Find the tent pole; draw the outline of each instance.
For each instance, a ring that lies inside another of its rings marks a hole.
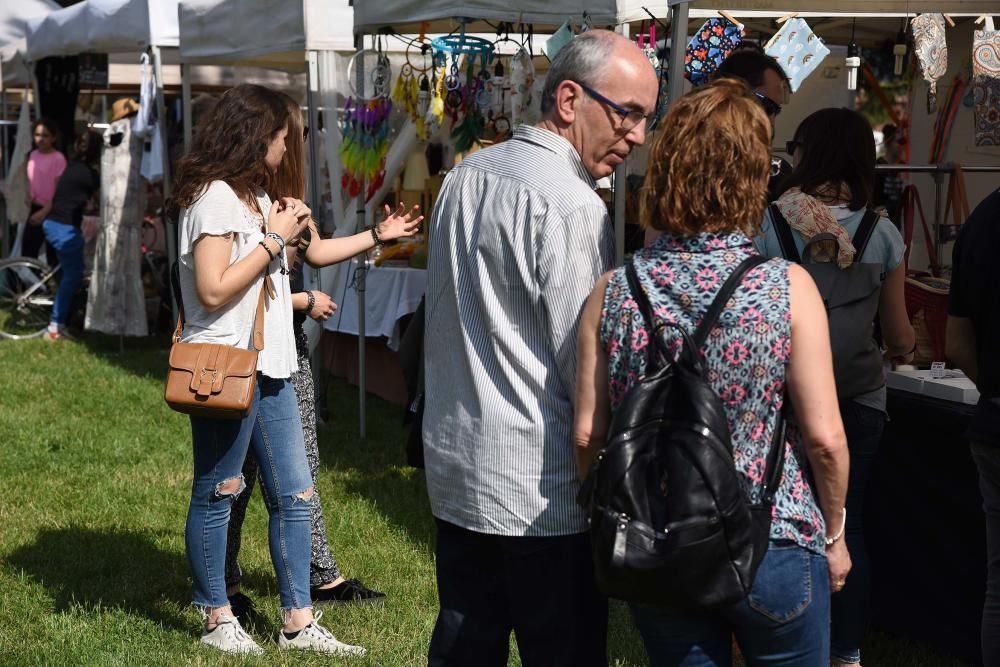
[[[186,63],[182,63],[180,67],[182,90],[183,151],[185,155],[191,151],[193,142],[192,90],[191,89],[191,78],[190,65]]]
[[[628,193],[627,174],[627,166],[628,158],[614,169],[613,192],[613,203],[614,215],[613,219],[615,234],[615,267],[624,265],[625,243],[625,220],[626,202]],[[629,23],[623,23],[617,31],[624,37],[629,38]]]
[[[668,85],[668,102],[672,103],[680,97],[683,93],[685,49],[687,44],[687,30],[689,10],[689,2],[683,1],[671,7],[671,34],[670,59]]]
[[[318,54],[315,50],[309,50],[307,54],[307,119],[310,129],[308,137],[308,145],[310,165],[309,179],[310,207],[313,213],[313,217],[319,225],[320,230],[325,228],[322,206],[322,200],[319,186],[320,160],[317,136],[319,129],[318,99],[319,95],[319,77]]]
[[[163,172],[162,183],[163,200],[164,204],[161,208],[161,219],[167,243],[168,262],[171,267],[177,258],[177,246],[176,231],[171,225],[166,212],[166,203],[172,195],[170,164],[170,159],[167,138],[167,118],[164,94],[162,65],[160,48],[154,45],[150,47],[153,60],[156,91],[157,122],[159,126],[159,132],[163,162],[162,167]],[[171,303],[172,321],[177,319],[177,304],[173,299]]]
[[[358,257],[358,266],[355,273],[354,283],[357,291],[358,313],[358,351],[359,375],[358,379],[359,397],[359,435],[362,440],[367,439],[366,374],[366,307],[365,300],[366,281],[368,270],[368,261],[367,252],[362,252]],[[366,179],[362,178],[360,189],[357,199],[357,232],[363,231],[366,225],[366,202],[365,198],[367,187]],[[364,58],[359,58],[355,73],[357,90],[364,91],[365,85]],[[359,51],[363,46],[364,34],[355,34],[355,46]]]
[[[2,227],[2,241],[0,241],[0,257],[7,257],[10,249],[10,233],[11,229],[6,212],[6,202],[0,197],[0,227]],[[0,124],[0,150],[2,154],[0,158],[0,178],[6,179],[8,159],[8,128],[5,122]],[[7,121],[7,93],[0,78],[0,121]],[[0,77],[2,76],[2,59],[0,59]]]

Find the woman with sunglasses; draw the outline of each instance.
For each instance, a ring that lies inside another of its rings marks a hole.
[[[291,375],[302,423],[305,451],[313,481],[315,499],[310,508],[311,555],[309,572],[310,596],[314,605],[351,603],[377,605],[384,601],[384,594],[370,589],[356,579],[346,579],[342,576],[329,544],[319,492],[315,487],[320,466],[313,379],[308,342],[303,326],[307,316],[322,323],[335,312],[337,306],[329,296],[320,290],[306,290],[304,285],[303,260],[316,267],[337,263],[370,249],[380,242],[415,235],[423,216],[417,216],[417,206],[404,216],[402,207],[391,213],[386,206],[386,219],[371,229],[352,236],[323,240],[311,219],[299,239],[286,245],[286,262],[289,269],[293,326],[298,367]],[[255,612],[255,604],[241,589],[241,569],[238,562],[244,518],[254,484],[261,474],[257,458],[249,449],[241,472],[248,488],[234,502],[229,523],[225,574],[228,598],[236,617],[242,620]],[[305,163],[303,145],[309,134],[299,104],[285,93],[276,93],[285,105],[288,116],[288,131],[284,155],[272,181],[271,196],[276,202],[288,197],[303,200],[305,192]]]
[[[794,162],[793,172],[783,184],[784,192],[775,203],[778,213],[787,220],[799,256],[804,256],[807,242],[821,233],[832,236],[826,251],[844,267],[855,262],[880,265],[884,277],[878,297],[880,321],[885,357],[899,364],[911,361],[915,347],[913,329],[906,314],[903,290],[905,273],[903,240],[897,228],[888,218],[880,217],[859,257],[852,242],[872,204],[876,154],[873,132],[863,115],[845,108],[828,108],[812,114],[801,123],[786,147]],[[869,381],[860,393],[843,385],[838,387],[840,410],[848,440],[850,468],[845,525],[846,538],[854,564],[850,578],[834,583],[831,605],[831,655],[834,667],[860,664],[860,649],[866,629],[870,579],[869,566],[864,539],[864,513],[865,491],[886,418],[886,390],[876,345],[873,341]],[[772,208],[767,210],[757,245],[765,256],[783,256]],[[874,323],[859,321],[856,326],[872,329]],[[867,374],[852,366],[859,377]]]

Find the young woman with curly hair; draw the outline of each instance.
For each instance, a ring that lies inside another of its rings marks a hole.
[[[227,91],[197,130],[193,150],[179,162],[175,198],[180,210],[180,284],[186,319],[181,339],[185,342],[217,343],[250,348],[259,291],[266,289],[267,301],[263,324],[264,346],[258,357],[257,387],[249,415],[240,421],[191,416],[194,462],[194,478],[186,529],[187,554],[193,577],[194,604],[203,612],[205,624],[200,641],[223,652],[260,654],[264,651],[243,629],[232,613],[224,584],[227,529],[232,504],[246,487],[241,471],[249,447],[260,462],[269,515],[269,544],[279,590],[283,627],[278,636],[278,646],[339,654],[364,654],[362,648],[341,643],[313,617],[309,587],[310,513],[317,498],[306,457],[297,400],[289,377],[298,369],[292,323],[292,302],[284,251],[302,235],[311,214],[307,206],[293,196],[274,201],[267,195],[284,154],[289,122],[288,107],[276,93],[260,86],[241,85]]]
[[[375,246],[375,238],[369,231],[334,239],[322,239],[314,223],[311,219],[298,242],[288,246],[287,261],[290,271],[294,330],[298,367],[291,377],[303,426],[305,449],[314,485],[319,472],[319,452],[316,428],[315,397],[308,342],[303,326],[307,316],[322,323],[336,311],[336,304],[322,290],[304,290],[303,259],[313,267],[325,266],[348,259]],[[314,605],[347,603],[382,604],[385,595],[370,589],[356,579],[344,579],[330,548],[318,488],[311,512],[310,590]],[[242,472],[248,488],[233,504],[227,543],[226,580],[229,599],[238,618],[250,613],[255,607],[251,599],[240,590],[242,572],[238,562],[243,522],[254,482],[260,473],[259,463],[253,451],[248,451]],[[271,194],[276,200],[284,196],[304,199],[305,163],[303,147],[307,134],[299,104],[286,94],[278,93],[287,106],[289,117],[285,155],[273,178]],[[377,225],[378,238],[383,241],[414,235],[423,217],[417,215],[417,206],[402,216],[402,207],[391,214],[386,206],[386,219]]]

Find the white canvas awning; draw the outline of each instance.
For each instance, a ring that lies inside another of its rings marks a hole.
[[[492,22],[507,22],[532,24],[539,28],[559,27],[567,18],[580,23],[585,13],[595,25],[615,24],[618,20],[620,0],[524,0],[506,3],[489,0],[363,0],[354,2],[354,29],[359,32],[371,32],[388,25],[401,32],[419,32],[420,23],[429,22],[429,32],[449,32],[457,25],[459,16],[472,20],[468,30],[475,32],[488,32],[491,28],[477,18]]]
[[[0,64],[4,86],[26,86],[30,78],[24,62],[24,56],[27,47],[25,38],[30,20],[40,18],[60,8],[58,4],[52,0],[13,0],[0,3]]]
[[[726,0],[722,3],[705,0],[668,0],[667,5],[672,6],[686,3],[691,10],[699,9],[737,11],[755,11],[781,14],[791,12],[827,16],[833,14],[840,14],[852,16],[902,16],[936,12],[948,13],[954,16],[975,15],[998,11],[998,3],[994,0],[880,0],[876,2],[872,0]],[[624,5],[642,4],[635,0],[621,0]],[[661,7],[663,3],[654,3]]]
[[[305,68],[305,51],[353,51],[352,9],[345,0],[182,0],[179,5],[180,51],[182,63],[228,63],[300,71]]]
[[[51,13],[30,23],[27,38],[27,59],[33,62],[45,57],[73,55],[90,52],[99,53],[116,53],[139,52],[150,46],[178,47],[177,0],[87,0]]]

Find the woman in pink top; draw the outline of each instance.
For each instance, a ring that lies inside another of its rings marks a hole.
[[[57,125],[50,119],[40,118],[34,126],[33,137],[36,148],[30,153],[27,164],[30,198],[30,214],[22,242],[22,255],[36,258],[45,239],[41,225],[50,212],[57,182],[65,169],[67,162],[63,154],[56,148],[60,135]],[[57,260],[56,252],[46,246],[46,257],[49,264],[54,265]]]

